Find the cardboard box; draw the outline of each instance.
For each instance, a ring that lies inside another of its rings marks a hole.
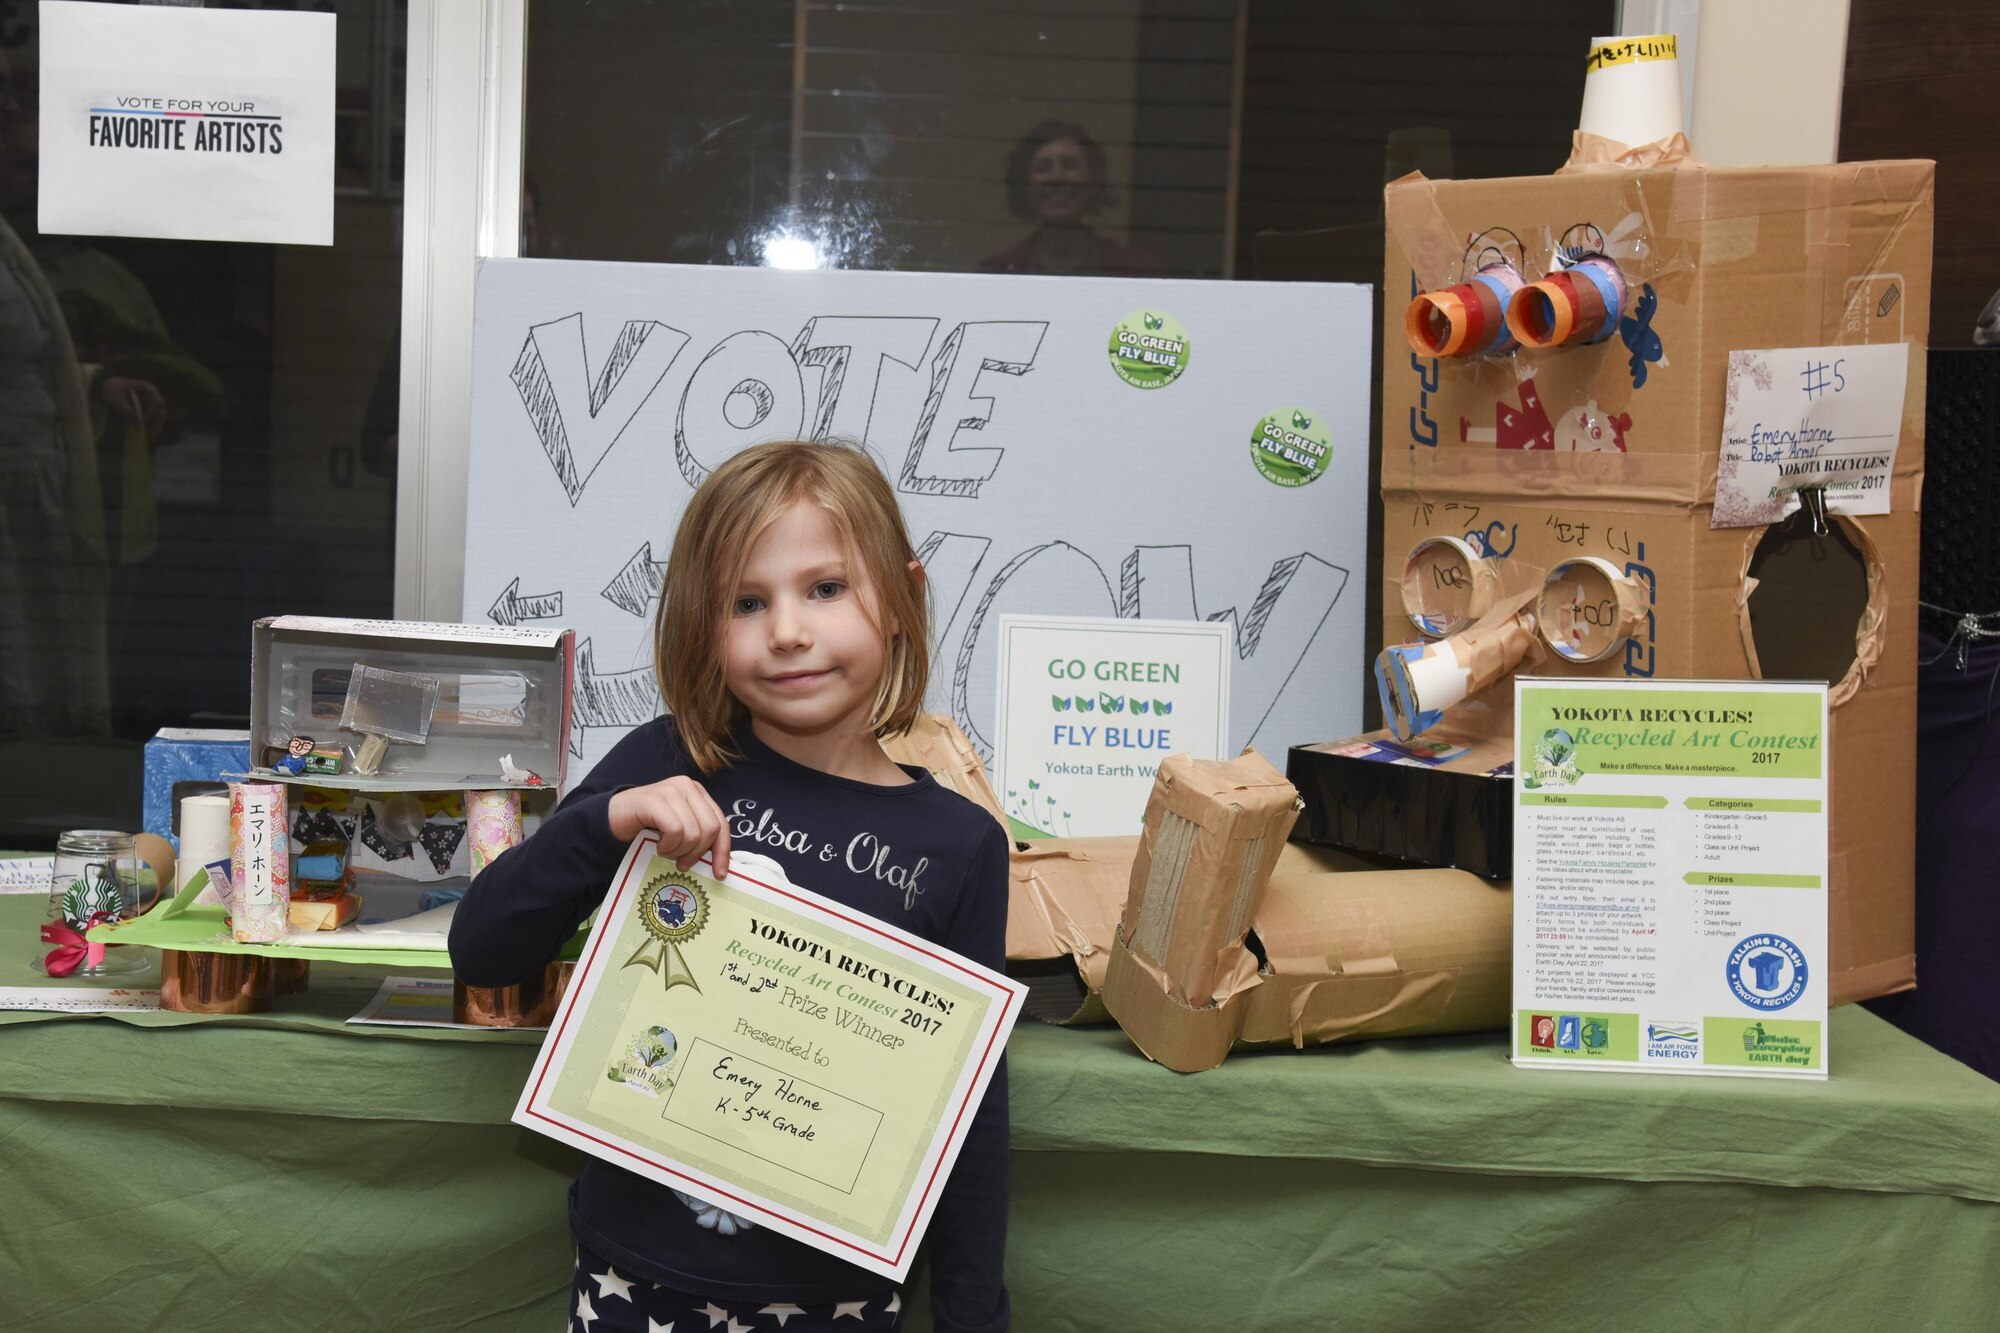
[[[228,790],[225,774],[242,772],[249,767],[249,733],[239,730],[186,728],[162,728],[144,746],[142,831],[168,839],[177,854],[180,849],[179,806],[181,796]]]
[[[292,616],[260,620],[253,626],[250,755],[257,779],[303,782],[315,787],[373,792],[496,789],[512,786],[560,787],[565,777],[571,731],[574,642],[569,630]],[[364,737],[341,726],[352,672],[360,666],[427,677],[439,685],[425,744],[392,744],[378,774],[355,775],[351,764]],[[341,774],[279,775],[268,770],[268,760],[301,735],[320,746],[341,746],[349,765]]]
[[[1221,1002],[1250,982],[1243,968],[1243,942],[1263,892],[1297,816],[1298,797],[1291,785],[1261,756],[1251,750],[1233,761],[1201,761],[1180,753],[1161,762],[1146,809],[1111,966],[1115,970],[1121,957],[1149,974],[1165,994],[1199,1007]],[[1107,1006],[1122,1023],[1125,1019],[1107,992]]]
[[[1444,870],[1313,872],[1288,869],[1272,876],[1239,963],[1247,983],[1218,1004],[1193,1006],[1159,990],[1148,970],[1133,966],[1122,940],[1114,952],[1104,999],[1140,1050],[1159,1063],[1186,1074],[1216,1067],[1232,1049],[1319,1045],[1389,1036],[1401,1037],[1499,1029],[1506,1025],[1511,989],[1512,919],[1510,891],[1463,872]]]
[[[1344,741],[1294,747],[1288,753],[1287,778],[1299,789],[1305,808],[1293,837],[1305,841],[1390,858],[1416,866],[1459,869],[1491,879],[1508,879],[1512,874],[1513,760],[1510,738],[1481,736],[1440,727],[1404,743],[1382,730]]]
[[[985,765],[971,741],[948,715],[934,713],[920,713],[909,732],[883,741],[883,748],[894,762],[925,768],[940,785],[963,796],[990,812],[1005,830],[1012,831],[999,800],[987,776]]]
[[[1478,362],[1413,356],[1398,318],[1384,319],[1383,459],[1385,643],[1417,640],[1399,587],[1406,555],[1420,537],[1453,535],[1492,556],[1551,567],[1580,554],[1608,559],[1644,592],[1643,624],[1612,658],[1584,666],[1549,657],[1537,674],[1726,679],[1791,674],[1835,675],[1831,724],[1831,998],[1844,1003],[1913,985],[1915,610],[1932,227],[1932,163],[1911,161],[1734,170],[1700,168],[1594,171],[1545,178],[1444,182],[1409,177],[1388,186],[1385,290],[1392,300],[1460,280],[1467,257],[1515,243],[1531,279],[1547,268],[1559,240],[1601,242],[1626,272],[1629,317],[1609,341]],[[1838,518],[1805,577],[1778,579],[1775,572],[1813,540],[1756,528],[1710,528],[1731,350],[1900,342],[1909,349],[1909,374],[1888,515]],[[1499,739],[1511,733],[1511,713],[1496,701],[1473,727],[1454,711],[1443,725]],[[1484,757],[1441,764],[1439,772],[1474,771]]]
[[[1110,838],[1054,839],[1018,843],[1010,858],[1010,891],[1007,936],[1008,973],[1030,986],[1025,1008],[1032,1017],[1063,1025],[1098,1023],[1111,1019],[1101,999],[1109,957],[1139,851],[1139,836]]]
[[[1101,996],[1141,839],[1134,836],[1018,842],[1010,859],[1011,881],[1007,941],[1007,972],[1030,987],[1024,1011],[1042,1021],[1069,1026],[1113,1022]],[[1378,867],[1335,850],[1291,841],[1281,849],[1272,878],[1374,870]],[[1504,1025],[1504,1012],[1495,1025]]]

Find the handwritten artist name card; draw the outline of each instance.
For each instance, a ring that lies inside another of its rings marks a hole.
[[[1183,751],[1198,759],[1224,759],[1229,738],[1230,663],[1235,650],[1233,626],[1224,622],[1006,615],[1001,620],[995,783],[1018,838],[1136,835],[1161,758]]]
[[[331,14],[121,5],[44,0],[40,7],[41,77],[39,228],[45,233],[332,245],[336,18]]]
[[[656,854],[657,835],[635,838],[598,917],[513,1117],[526,1127],[893,1279],[904,1277],[1020,1010],[1023,986],[957,955],[789,883],[774,861],[738,852],[727,880],[712,879],[706,859],[688,873]]]
[[[1822,486],[1832,512],[1861,515],[1890,513],[1890,482],[1901,434],[1910,351],[1905,343],[1731,352],[1724,424],[1712,525],[1717,528],[1774,524],[1799,508],[1798,490]]]

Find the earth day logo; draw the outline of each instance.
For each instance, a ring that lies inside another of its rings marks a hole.
[[[1108,347],[1109,360],[1113,370],[1126,384],[1143,389],[1158,389],[1170,385],[1185,372],[1191,355],[1191,342],[1181,324],[1170,315],[1157,310],[1141,310],[1128,315],[1113,327]]]
[[[1252,460],[1260,474],[1276,485],[1292,488],[1308,485],[1323,475],[1331,458],[1332,444],[1326,426],[1317,413],[1298,407],[1285,407],[1267,414],[1256,424],[1250,444]]]
[[[1581,770],[1576,762],[1574,737],[1563,728],[1549,728],[1534,745],[1532,771],[1524,778],[1523,787],[1531,789],[1549,786],[1571,786],[1581,777]]]

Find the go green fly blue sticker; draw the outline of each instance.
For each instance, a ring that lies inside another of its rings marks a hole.
[[[1107,350],[1113,371],[1127,384],[1142,389],[1158,389],[1170,385],[1185,372],[1191,353],[1191,342],[1184,328],[1170,315],[1155,308],[1133,312],[1114,326]]]
[[[1308,485],[1323,475],[1331,458],[1332,446],[1328,430],[1317,414],[1301,407],[1286,407],[1267,414],[1256,424],[1250,445],[1252,461],[1263,476],[1274,484],[1293,488]]]

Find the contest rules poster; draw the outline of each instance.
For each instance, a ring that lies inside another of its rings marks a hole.
[[[791,438],[862,441],[893,484],[932,593],[931,711],[949,714],[992,764],[1002,619],[1006,614],[1213,622],[1226,627],[1231,655],[1228,754],[1253,742],[1267,753],[1357,733],[1363,695],[1371,290],[1355,285],[812,270],[495,259],[481,262],[477,285],[462,617],[467,621],[571,626],[578,636],[574,780],[631,728],[658,715],[650,633],[674,532],[693,489],[722,461],[752,443]]]
[[[912,935],[792,885],[768,858],[737,852],[726,881],[712,879],[706,859],[688,873],[655,854],[657,836],[635,838],[599,915],[513,1117],[524,1126],[900,1282],[905,1275],[1020,1010],[1023,986]]]

